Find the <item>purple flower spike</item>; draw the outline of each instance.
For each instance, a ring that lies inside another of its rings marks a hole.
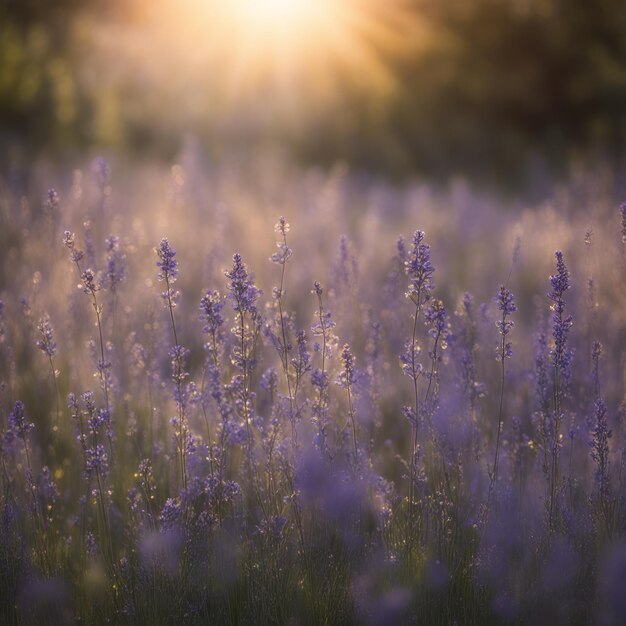
[[[14,407],[8,418],[8,424],[11,431],[20,439],[25,440],[28,434],[34,427],[34,423],[27,422],[25,414],[25,407],[22,401],[19,400],[15,402]]]
[[[429,292],[434,289],[434,284],[432,279],[435,269],[432,264],[430,258],[430,246],[424,243],[425,233],[418,230],[413,234],[412,249],[405,263],[405,270],[410,280],[409,288],[405,295],[413,301],[418,308],[430,298]]]
[[[175,282],[178,274],[178,265],[175,259],[176,252],[170,245],[167,238],[163,238],[156,250],[159,260],[156,265],[160,270],[157,278],[161,281],[165,280],[171,283]]]

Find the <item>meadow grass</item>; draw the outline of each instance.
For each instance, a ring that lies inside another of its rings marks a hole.
[[[594,177],[557,188],[552,198],[539,206],[510,205],[472,192],[460,182],[439,190],[416,184],[395,188],[353,176],[344,169],[302,172],[268,160],[250,169],[207,165],[191,150],[169,170],[139,164],[127,171],[100,159],[84,170],[34,166],[27,183],[7,174],[0,184],[0,433],[0,622],[4,624],[495,624],[620,624],[624,614],[626,433],[626,211]]]

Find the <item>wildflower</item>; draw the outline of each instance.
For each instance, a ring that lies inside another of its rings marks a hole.
[[[288,224],[283,216],[282,215],[279,219],[279,220],[275,226],[275,231],[283,236],[287,236],[286,235],[290,230],[290,225]]]
[[[225,275],[230,281],[228,298],[234,301],[233,307],[235,311],[241,314],[245,312],[250,312],[256,314],[256,302],[261,292],[254,284],[245,264],[242,259],[241,255],[237,253],[233,257],[233,267],[231,271],[226,271]]]
[[[417,357],[421,351],[421,347],[415,342],[413,342],[410,338],[404,343],[404,348],[400,356],[400,362],[403,373],[412,379],[417,380],[422,372],[423,368],[422,364],[417,361]]]
[[[292,255],[293,252],[286,243],[286,236],[290,229],[290,227],[285,218],[281,216],[278,222],[275,226],[275,231],[282,236],[283,240],[276,243],[279,251],[272,254],[270,258],[272,262],[283,266]]]
[[[56,352],[56,344],[54,341],[54,332],[48,316],[46,314],[40,321],[37,327],[42,337],[36,342],[37,347],[47,356],[51,358],[55,356]]]
[[[97,444],[86,449],[85,468],[85,475],[88,477],[95,475],[102,478],[107,476],[109,471],[108,458],[104,445],[100,444]]]
[[[57,192],[54,188],[50,188],[47,192],[45,201],[44,202],[44,208],[47,212],[51,214],[55,212],[58,208],[59,204],[59,196]]]
[[[512,352],[511,343],[505,340],[514,326],[514,321],[508,319],[517,309],[515,303],[513,294],[505,286],[501,286],[495,300],[497,302],[499,311],[502,313],[501,318],[495,323],[502,338],[501,344],[497,347],[497,360],[501,361],[512,356]]]
[[[178,274],[178,264],[175,258],[176,252],[170,245],[167,238],[163,238],[156,250],[159,260],[156,265],[160,270],[157,278],[162,281],[165,280],[171,282],[175,282]]]
[[[341,372],[336,382],[340,386],[343,388],[349,388],[356,382],[355,363],[354,355],[353,355],[348,343],[345,343],[342,350],[340,357],[342,368]]]
[[[608,442],[612,435],[612,431],[608,427],[606,405],[602,399],[598,399],[595,403],[595,426],[592,435],[590,456],[596,464],[595,474],[594,475],[597,488],[602,502],[606,502],[609,495],[610,486],[609,455],[609,447]]]
[[[167,239],[163,238],[156,250],[158,258],[157,266],[160,270],[157,277],[159,281],[165,281],[167,290],[161,293],[161,297],[166,305],[171,309],[176,307],[180,293],[171,287],[176,281],[178,274],[178,264],[175,259],[176,251],[170,245]]]
[[[441,348],[446,349],[446,340],[449,334],[449,330],[448,317],[442,301],[437,299],[432,301],[432,304],[426,309],[425,316],[426,320],[430,325],[429,335],[437,341],[441,341]]]
[[[277,388],[278,382],[278,376],[275,368],[271,367],[261,376],[260,383],[261,388],[268,392],[272,397],[275,393]]]
[[[81,278],[83,285],[83,289],[84,293],[88,294],[93,296],[100,288],[95,279],[95,274],[93,270],[88,268],[81,273]]]
[[[568,334],[573,322],[571,316],[564,317],[565,305],[564,294],[570,287],[569,272],[566,267],[563,260],[563,253],[559,250],[555,254],[557,265],[557,274],[550,276],[550,281],[552,289],[547,297],[553,302],[552,308],[553,314],[553,329],[554,347],[551,354],[554,368],[565,378],[567,378],[571,362],[571,354],[567,349],[567,342]]]
[[[17,400],[14,405],[13,409],[8,417],[8,421],[9,429],[12,431],[14,435],[23,440],[25,440],[29,432],[34,428],[34,424],[27,421],[25,414],[25,407],[22,401]]]
[[[297,358],[292,359],[292,364],[297,377],[299,378],[311,369],[311,356],[308,349],[306,335],[305,331],[301,330],[296,333],[297,353]]]
[[[182,515],[182,509],[180,503],[171,498],[168,498],[165,503],[161,511],[159,518],[162,530],[168,530],[177,525]]]
[[[120,251],[119,238],[111,233],[105,240],[105,246],[107,253],[107,268],[104,275],[106,278],[106,285],[109,290],[114,291],[117,285],[123,282],[126,278],[126,271],[125,262],[126,256]]]
[[[600,395],[600,384],[599,365],[600,357],[602,353],[602,345],[599,341],[594,341],[592,345],[592,370],[591,375],[592,381],[594,388],[594,393],[598,399]]]
[[[75,234],[68,230],[64,231],[63,240],[64,245],[70,250],[70,258],[74,263],[78,263],[82,260],[84,256],[84,252],[81,250],[76,248],[75,241]]]
[[[52,476],[52,474],[48,466],[43,466],[41,472],[39,489],[44,498],[45,498],[50,502],[56,502],[60,494],[57,486]]]
[[[201,314],[200,319],[204,323],[203,330],[204,333],[214,335],[217,331],[219,327],[223,324],[224,320],[221,314],[223,303],[220,294],[216,291],[207,291],[201,300],[200,305]]]
[[[410,280],[409,288],[405,295],[413,301],[419,309],[430,297],[429,292],[434,289],[434,284],[432,278],[435,270],[431,262],[430,255],[430,246],[424,243],[425,233],[418,230],[413,234],[412,249],[405,263],[405,270]]]
[[[311,382],[313,386],[319,388],[320,390],[326,388],[328,384],[328,376],[326,372],[318,368],[313,370],[311,377]]]

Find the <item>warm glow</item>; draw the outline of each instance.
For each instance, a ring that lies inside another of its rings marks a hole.
[[[247,72],[267,72],[283,76],[290,72],[302,72],[303,68],[307,70],[314,66],[328,65],[335,62],[337,56],[355,53],[355,48],[360,45],[355,30],[360,15],[355,12],[356,3],[349,0],[231,0],[212,7],[212,21],[216,27],[214,36],[228,47],[231,58]]]
[[[403,10],[404,0],[137,0],[139,9],[131,28],[124,32],[121,27],[100,30],[98,41],[106,71],[114,70],[111,59],[121,58],[120,74],[131,71],[145,84],[163,85],[179,100],[173,105],[166,105],[162,99],[154,103],[155,108],[178,110],[182,91],[185,114],[208,120],[236,118],[239,126],[270,114],[278,116],[281,122],[300,117],[308,110],[321,111],[346,93],[385,98],[396,86],[386,64],[385,56],[401,54],[423,44],[426,39],[422,25],[416,23],[414,13]],[[138,119],[145,114],[138,109]]]
[[[232,0],[226,4],[225,11],[232,11],[241,21],[248,22],[251,28],[267,29],[274,32],[303,29],[308,21],[330,11],[330,3],[326,0]]]

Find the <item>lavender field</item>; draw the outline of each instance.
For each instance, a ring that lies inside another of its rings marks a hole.
[[[27,624],[581,624],[618,625],[626,620],[626,209],[613,199],[610,180],[581,176],[558,188],[539,206],[499,202],[458,183],[443,188],[365,181],[339,166],[329,171],[295,168],[270,158],[246,165],[208,165],[190,145],[170,168],[95,159],[76,168],[36,165],[25,178],[9,172],[0,184],[0,513],[0,624]]]

